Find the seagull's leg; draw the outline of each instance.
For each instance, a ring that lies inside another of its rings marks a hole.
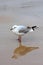
[[[21,36],[19,34],[18,38],[19,44],[20,42],[19,46],[21,46]]]
[[[21,36],[19,34],[18,39],[18,41],[21,42]]]

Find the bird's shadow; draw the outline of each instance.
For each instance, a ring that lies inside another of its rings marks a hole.
[[[12,58],[15,58],[16,59],[21,56],[25,55],[30,52],[39,48],[40,47],[29,47],[22,45],[21,41],[19,41],[19,47],[18,47],[15,49],[14,49]]]

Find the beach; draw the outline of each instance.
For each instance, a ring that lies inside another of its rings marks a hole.
[[[43,65],[43,0],[21,0],[23,1],[19,0],[0,0],[0,65]],[[16,36],[11,30],[10,32],[10,28],[14,25],[16,24],[17,25],[34,26],[35,25],[39,27],[40,28],[35,31],[27,34],[22,37],[22,45],[25,46],[26,46],[26,47],[22,47],[23,49],[26,48],[27,50],[27,47],[32,47],[38,47],[38,49],[33,50],[29,52],[29,51],[24,54],[24,56],[22,53],[22,57],[21,55],[20,52],[16,52],[15,50],[19,48],[19,42],[17,40],[18,36]],[[15,51],[17,55],[18,53],[20,56],[20,57],[16,58],[18,59],[12,58],[14,50]]]

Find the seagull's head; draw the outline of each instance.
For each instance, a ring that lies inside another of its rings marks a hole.
[[[15,26],[12,26],[10,30],[14,30],[17,26],[18,25],[13,25]]]

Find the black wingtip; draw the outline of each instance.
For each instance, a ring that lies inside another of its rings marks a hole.
[[[40,27],[35,26],[32,26],[33,31],[34,30]]]

